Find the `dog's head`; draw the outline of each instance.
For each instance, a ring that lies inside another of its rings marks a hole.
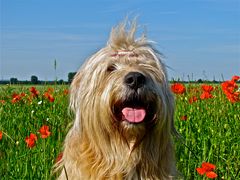
[[[154,49],[144,36],[136,40],[134,36],[136,29],[136,22],[132,24],[127,32],[125,22],[112,30],[107,46],[99,51],[87,60],[76,75],[71,86],[71,106],[76,115],[74,127],[85,134],[88,134],[89,138],[98,139],[99,143],[107,137],[122,135],[125,139],[138,137],[141,138],[146,134],[147,130],[151,131],[155,128],[161,131],[162,128],[167,134],[173,126],[173,115],[174,107],[173,98],[169,88],[165,67],[160,58],[160,54]]]

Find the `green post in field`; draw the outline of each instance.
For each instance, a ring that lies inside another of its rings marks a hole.
[[[56,76],[57,63],[56,59],[54,60],[54,64],[55,76],[55,83],[57,83],[57,74]]]

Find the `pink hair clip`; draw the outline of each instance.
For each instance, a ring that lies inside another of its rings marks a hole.
[[[122,51],[118,51],[111,55],[111,57],[116,57],[116,56],[120,57],[128,55],[130,57],[137,57],[139,56],[132,51],[126,50],[120,50]]]

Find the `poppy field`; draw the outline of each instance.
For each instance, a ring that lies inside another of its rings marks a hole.
[[[171,89],[175,96],[176,101],[175,124],[180,136],[174,138],[176,149],[176,156],[177,166],[180,173],[180,178],[185,179],[240,179],[240,91],[238,83],[240,76],[233,76],[233,78],[220,84],[202,84],[190,83],[184,84],[176,82],[171,83]],[[68,86],[64,85],[42,86],[30,86],[4,85],[0,87],[0,179],[55,179],[56,175],[51,172],[53,164],[61,159],[61,155],[64,138],[72,124],[73,115],[68,111],[69,95]]]

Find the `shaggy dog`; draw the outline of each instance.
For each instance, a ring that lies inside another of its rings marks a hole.
[[[61,172],[59,179],[67,179],[71,180],[78,179],[88,180],[109,179],[135,179],[139,180],[154,179],[171,179],[175,176],[176,172],[171,132],[175,132],[173,123],[174,107],[174,98],[170,91],[166,73],[165,66],[161,60],[160,55],[147,40],[144,35],[140,39],[135,39],[136,23],[134,20],[128,27],[125,22],[120,24],[112,30],[109,41],[106,46],[89,58],[76,74],[71,85],[70,98],[70,106],[75,115],[74,125],[70,130],[66,137],[62,160],[57,165]]]

